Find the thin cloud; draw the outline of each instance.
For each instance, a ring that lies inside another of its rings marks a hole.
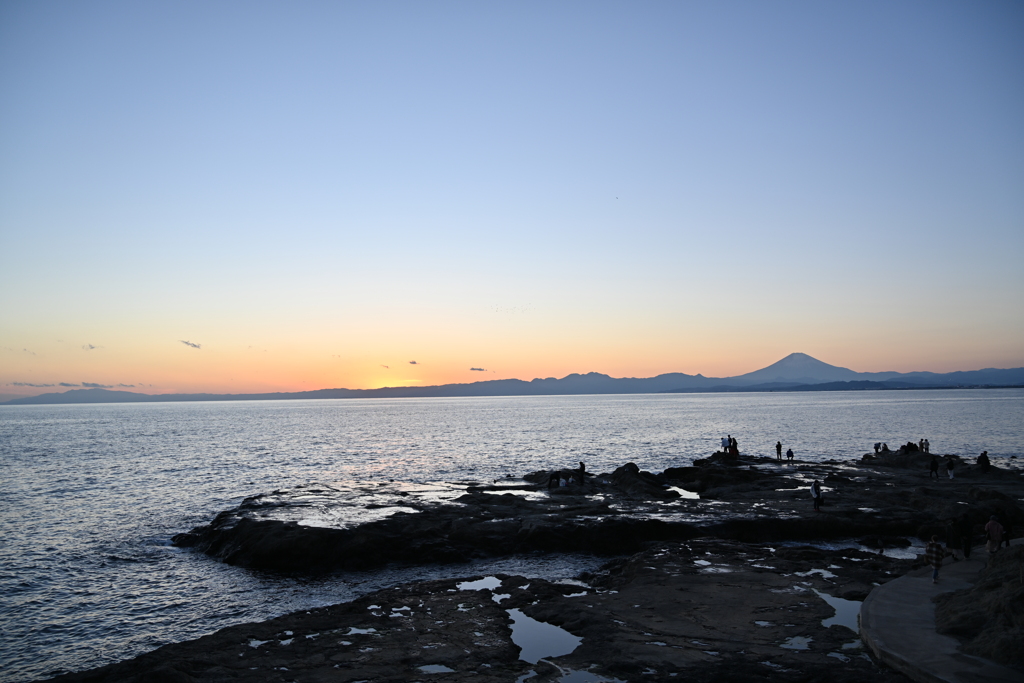
[[[107,389],[113,387],[110,385],[106,385],[97,383],[83,382],[81,386],[87,388],[102,388]]]
[[[87,350],[87,351],[96,349],[100,347],[98,347],[91,344],[86,344],[81,347],[83,350]]]
[[[36,354],[36,353],[27,349],[28,348],[23,348],[22,351],[31,355],[35,356]]]
[[[201,344],[185,340],[178,340],[183,344],[189,347],[196,349],[200,349],[202,348]]]
[[[81,385],[73,383],[62,382],[57,386],[66,387],[77,387],[81,386]]]
[[[380,366],[386,369],[390,369],[388,365],[382,365]]]
[[[116,386],[120,387],[129,388],[135,388],[136,385],[132,384],[128,384],[120,383]]]
[[[413,361],[409,361],[409,364],[414,365],[418,365],[418,362],[414,360]]]
[[[54,387],[54,384],[40,384],[21,382],[14,382],[8,384],[12,386],[29,387],[43,388],[50,387]]]
[[[474,367],[470,368],[470,371],[484,372],[488,371],[487,370],[483,368],[479,368]]]

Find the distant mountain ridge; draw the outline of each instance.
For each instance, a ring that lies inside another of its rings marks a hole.
[[[889,372],[859,373],[849,369],[830,365],[803,353],[794,353],[771,365],[753,372],[729,378],[709,378],[700,374],[668,373],[649,378],[614,378],[601,373],[571,374],[561,378],[539,378],[531,380],[506,379],[420,387],[387,387],[375,389],[326,389],[310,391],[249,394],[164,394],[156,395],[92,388],[14,399],[3,405],[147,402],[371,398],[447,397],[661,393],[760,391],[824,391],[967,387],[991,387],[1024,386],[1024,368],[960,371],[949,373],[914,372],[909,373]]]

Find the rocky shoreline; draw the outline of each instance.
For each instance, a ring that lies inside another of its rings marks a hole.
[[[637,552],[653,541],[682,541],[703,536],[750,542],[868,539],[867,545],[909,544],[900,537],[928,538],[933,532],[943,534],[947,520],[969,513],[980,527],[994,513],[1020,527],[1024,517],[1015,501],[1023,498],[1024,486],[1019,472],[958,462],[956,479],[927,479],[929,455],[896,453],[885,456],[869,456],[857,463],[780,462],[769,458],[730,458],[723,454],[653,475],[629,463],[608,474],[588,475],[582,485],[548,489],[549,472],[532,473],[517,481],[467,486],[464,494],[447,502],[406,499],[385,518],[342,528],[306,525],[293,518],[290,508],[309,505],[309,495],[325,493],[324,487],[252,497],[205,525],[174,537],[177,546],[194,548],[227,563],[260,570],[315,572],[373,569],[391,563],[416,564],[465,562],[473,559],[536,552],[587,552],[605,556]],[[808,488],[816,478],[824,484],[825,505],[821,514],[813,514]],[[328,496],[319,498],[317,505],[331,505]]]
[[[600,572],[580,574],[576,583],[556,583],[529,577],[502,575],[410,583],[364,596],[351,602],[225,629],[196,640],[165,646],[129,661],[53,679],[60,681],[503,681],[690,681],[763,680],[898,681],[906,678],[877,664],[860,646],[855,618],[850,619],[870,590],[922,563],[912,555],[878,551],[909,545],[945,529],[946,522],[967,512],[978,525],[995,513],[1018,529],[1024,527],[1024,481],[1020,473],[956,462],[956,479],[928,480],[928,456],[913,452],[866,457],[858,462],[781,462],[766,458],[730,458],[723,454],[654,475],[627,464],[610,473],[586,476],[582,485],[548,489],[549,472],[532,473],[522,479],[470,486],[448,501],[408,500],[378,519],[334,528],[299,523],[303,506],[329,507],[331,491],[325,486],[256,496],[201,527],[175,537],[175,543],[232,564],[261,570],[325,572],[403,564],[457,563],[478,558],[538,552],[582,551],[611,557]],[[806,488],[815,478],[825,485],[826,506],[815,514]],[[572,646],[536,655],[531,637],[548,647],[565,637]]]

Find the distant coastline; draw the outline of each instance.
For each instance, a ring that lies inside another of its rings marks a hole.
[[[571,374],[561,378],[539,378],[531,380],[507,379],[418,387],[385,387],[374,389],[355,389],[337,388],[295,392],[231,394],[149,394],[100,388],[78,389],[13,399],[0,405],[28,405],[149,402],[224,401],[377,398],[534,396],[609,394],[720,393],[739,392],[870,391],[983,388],[1024,388],[1024,368],[975,370],[946,373],[916,372],[909,373],[889,372],[861,373],[828,364],[801,353],[794,353],[768,367],[743,375],[727,378],[709,378],[699,374],[669,373],[649,378],[614,378],[601,373]]]

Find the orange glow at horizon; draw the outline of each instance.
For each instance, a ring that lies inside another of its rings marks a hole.
[[[414,340],[407,325],[379,324],[369,332],[347,336],[332,328],[295,331],[296,337],[250,329],[230,334],[211,324],[183,336],[170,329],[136,327],[129,333],[113,334],[108,326],[83,330],[75,340],[63,330],[42,329],[0,349],[0,394],[31,395],[73,388],[14,386],[15,381],[24,384],[97,383],[117,389],[147,393],[272,393],[337,388],[361,389],[452,384],[514,378],[524,380],[596,372],[615,377],[649,377],[671,372],[718,377],[738,376],[767,366],[796,351],[806,353],[826,363],[860,371],[933,371],[976,370],[985,367],[1022,367],[1024,360],[1008,335],[1003,341],[987,336],[984,331],[934,336],[932,346],[923,345],[922,334],[892,337],[883,348],[873,342],[874,332],[851,323],[844,329],[822,331],[798,326],[771,339],[751,338],[744,324],[710,325],[715,334],[688,335],[686,330],[641,321],[603,333],[599,325],[538,325],[528,328],[447,319],[418,327]],[[199,349],[183,344],[183,340],[202,345]]]

